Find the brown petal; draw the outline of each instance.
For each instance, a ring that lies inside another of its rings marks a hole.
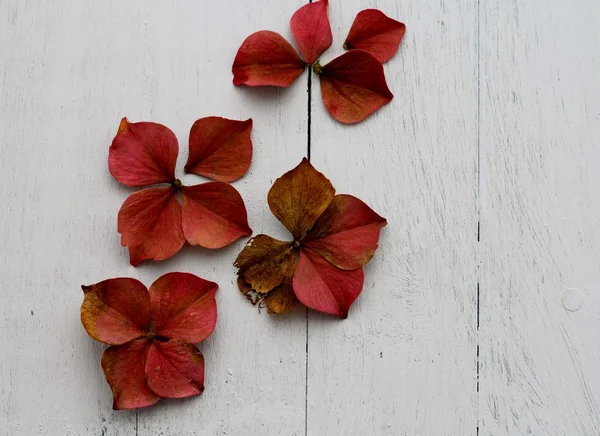
[[[305,157],[299,165],[276,180],[269,192],[268,197],[269,206],[272,212],[292,234],[296,242],[302,238],[332,201],[336,191],[329,180],[312,166]]]
[[[291,242],[283,242],[262,234],[251,239],[240,253],[233,264],[239,269],[238,276],[244,280],[240,286],[240,288],[245,295],[253,290],[258,293],[263,294],[267,293],[282,283],[288,271],[288,264],[294,261],[295,257]],[[243,292],[242,287],[248,291]]]

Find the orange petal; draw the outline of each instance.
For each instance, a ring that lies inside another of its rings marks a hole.
[[[185,242],[182,226],[182,217],[181,206],[177,199],[177,191],[173,188],[150,188],[139,191],[129,196],[124,203],[119,212],[118,219],[118,230],[121,234],[121,245],[129,247],[131,265],[137,266],[145,259],[162,260],[171,257],[181,249]]]
[[[330,181],[321,173],[316,170],[305,157],[299,165],[276,180],[268,194],[268,202],[272,212],[292,234],[296,241],[300,240],[311,227],[333,199],[335,191]]]
[[[290,23],[291,30],[301,55],[308,64],[313,64],[332,44],[333,39],[327,12],[328,6],[328,0],[320,0],[304,5],[293,14]]]
[[[239,121],[216,117],[206,117],[196,121],[191,128],[189,139],[189,156],[185,168],[186,172],[204,176],[217,181],[230,182],[238,179],[246,173],[250,165],[252,156],[252,144],[251,140],[252,120]]]
[[[263,294],[269,292],[277,286],[282,283],[287,271],[287,264],[293,260],[298,255],[292,250],[293,244],[289,242],[280,241],[263,234],[255,236],[251,239],[240,253],[234,263],[235,267],[239,268],[239,275],[255,292]]]
[[[130,123],[127,118],[123,118],[116,135],[109,150],[109,170],[116,180],[128,186],[142,186],[160,183],[170,183],[174,181],[174,173],[178,152],[178,142],[173,132],[165,126],[157,123],[148,122]]]
[[[112,345],[119,345],[149,333],[150,309],[150,301],[147,288],[140,282],[132,278],[116,278],[107,280],[88,286],[81,286],[84,293],[84,300],[81,307],[81,321],[88,334],[94,339]]]
[[[348,195],[336,195],[329,206],[317,221],[307,236],[305,245],[311,248],[339,268],[350,270],[357,269],[365,265],[372,257],[377,246],[381,228],[386,225],[386,221],[363,202],[355,197]]]
[[[150,349],[145,367],[148,383],[153,392],[163,397],[174,398],[182,398],[201,394],[204,389],[204,359],[201,353],[193,344],[180,340],[170,340],[166,342],[154,340]]]
[[[153,392],[148,385],[145,372],[146,362],[151,345],[150,341],[146,339],[134,340],[118,346],[112,346],[105,350],[102,359],[102,366],[106,379],[112,390],[114,401],[112,407],[116,410],[141,408],[155,404],[160,400],[160,396]]]
[[[219,182],[211,182],[182,188],[183,212],[183,229],[185,237],[190,244],[197,245],[212,249],[221,248],[244,236],[250,235],[252,231],[248,225],[246,209],[242,198],[236,189],[227,183]]]
[[[237,52],[232,69],[234,77],[233,82],[236,85],[259,86],[267,86],[288,87],[304,70],[305,64],[290,44],[280,35],[271,31],[259,31],[247,37]]]
[[[380,11],[376,9],[367,9],[358,13],[354,21],[344,44],[344,48],[349,49],[358,49],[366,51],[371,54],[382,63],[386,62],[395,54],[404,35],[407,27],[402,23],[390,18]]]
[[[382,64],[370,54],[361,50],[352,50],[335,59],[321,68],[320,73],[321,93],[324,104],[331,116],[341,123],[350,124],[360,122],[384,105],[392,101],[393,95],[387,87]]]
[[[362,268],[351,271],[342,270],[334,266],[316,253],[309,249],[301,249],[300,256],[293,280],[293,288],[298,299],[306,306],[318,311],[335,315],[343,318],[347,317],[349,308],[358,296],[362,290],[364,279],[364,273]]]
[[[215,295],[218,287],[216,283],[208,281],[189,273],[174,272],[163,275],[152,284],[149,291],[153,332],[158,336],[169,338],[183,339],[192,343],[198,343],[207,338],[214,330],[217,318],[217,310]]]

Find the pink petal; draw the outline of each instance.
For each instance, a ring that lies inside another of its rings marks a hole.
[[[106,379],[112,390],[114,400],[113,409],[117,410],[147,407],[158,402],[161,398],[153,392],[148,385],[145,372],[146,362],[151,345],[150,340],[144,339],[142,340],[134,340],[118,346],[112,346],[105,350],[102,359],[102,366]]]
[[[139,191],[129,196],[121,207],[118,217],[118,230],[121,235],[121,245],[129,248],[131,265],[137,266],[144,260],[148,259],[161,260],[171,257],[181,249],[185,242],[182,226],[182,218],[181,205],[177,199],[177,191],[171,187],[165,188],[150,188]]]
[[[186,172],[204,176],[217,181],[231,182],[240,178],[247,172],[251,162],[252,154],[252,143],[251,138],[252,120],[240,121],[216,117],[206,117],[196,121],[191,128],[189,139],[189,157],[185,167]]]
[[[342,270],[334,266],[316,253],[309,249],[302,249],[293,280],[293,289],[300,302],[306,306],[318,311],[335,315],[343,318],[347,317],[349,308],[358,296],[362,290],[364,279],[364,273],[362,268],[351,271]]]
[[[300,52],[307,64],[313,64],[332,44],[333,38],[327,13],[328,5],[328,0],[321,0],[304,5],[293,14],[290,23],[291,31]]]
[[[250,235],[252,231],[248,225],[246,209],[242,198],[236,189],[227,183],[219,182],[210,182],[203,184],[182,188],[183,214],[183,229],[185,237],[190,244],[212,249],[221,248],[244,236]]]
[[[194,345],[180,340],[172,340],[165,342],[154,340],[147,358],[145,369],[149,386],[153,392],[163,397],[174,398],[182,398],[201,394],[204,389],[204,359],[201,353]]]
[[[326,210],[319,218],[309,233],[305,245],[311,248],[339,268],[350,270],[361,268],[371,259],[377,246],[381,228],[386,225],[386,220],[376,213],[362,201],[350,195],[337,195]]]
[[[88,286],[81,286],[84,293],[84,301],[81,307],[81,321],[89,335],[94,339],[112,345],[119,345],[149,333],[150,309],[150,301],[147,288],[140,282],[132,278],[116,278],[107,280]]]
[[[142,186],[160,183],[170,183],[174,181],[174,173],[178,152],[178,142],[173,132],[161,124],[149,122],[129,123],[128,118],[123,118],[116,135],[109,150],[109,169],[114,178],[121,183],[130,186]]]
[[[247,37],[238,50],[232,69],[234,77],[233,81],[234,85],[288,87],[304,70],[305,64],[290,44],[280,35],[271,31],[259,31]]]
[[[172,339],[183,339],[192,343],[198,343],[207,338],[214,330],[217,318],[217,308],[215,298],[218,285],[189,273],[174,272],[163,275],[150,286],[150,298],[152,325],[153,330],[156,335]]]

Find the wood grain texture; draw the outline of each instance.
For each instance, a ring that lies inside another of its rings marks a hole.
[[[117,212],[131,189],[116,184],[107,170],[108,147],[122,116],[161,122],[173,129],[180,141],[178,172],[185,184],[199,183],[207,179],[183,174],[189,129],[196,118],[211,115],[254,120],[254,160],[249,174],[234,185],[246,199],[251,227],[256,231],[282,236],[286,233],[267,208],[266,195],[274,178],[298,163],[306,151],[306,81],[299,81],[286,91],[236,88],[231,83],[231,65],[237,49],[246,36],[261,27],[280,29],[301,2],[262,1],[257,2],[121,1],[70,0],[62,2],[0,1],[0,87],[2,96],[0,104],[2,246],[0,323],[1,381],[0,435],[133,435],[186,434],[304,434],[305,380],[305,311],[281,319],[260,315],[237,290],[232,262],[245,240],[217,252],[188,247],[168,261],[131,267],[116,230]],[[146,411],[113,413],[111,393],[99,366],[104,346],[88,338],[79,321],[79,307],[83,298],[79,286],[115,276],[132,276],[148,284],[168,271],[187,271],[218,282],[219,319],[214,334],[200,346],[206,360],[206,389],[203,396],[183,401],[168,400]]]
[[[364,291],[350,310],[348,319],[343,321],[313,313],[309,316],[308,435],[379,435],[383,436],[446,435],[475,435],[476,431],[476,249],[477,239],[476,44],[477,17],[475,1],[398,1],[392,0],[342,2],[330,1],[330,13],[335,45],[322,57],[322,64],[342,53],[342,44],[358,10],[374,6],[408,24],[407,31],[399,52],[384,67],[394,100],[365,121],[353,126],[343,126],[329,117],[321,100],[317,79],[313,85],[312,138],[311,156],[313,164],[328,175],[339,193],[350,193],[362,199],[388,220],[388,226],[383,229],[378,252],[367,267]]]
[[[598,53],[600,5],[596,0],[573,3],[561,0],[524,2],[526,1],[481,1],[481,153],[482,157],[480,367],[480,435],[552,435],[587,436],[600,434],[600,321],[600,263],[598,246],[600,242],[600,146],[600,58]]]
[[[297,308],[286,317],[259,315],[237,290],[232,262],[245,241],[216,252],[188,247],[170,260],[131,267],[116,230],[117,211],[132,189],[118,185],[107,172],[108,147],[121,117],[162,122],[174,130],[180,141],[178,174],[187,185],[204,181],[199,176],[183,175],[189,129],[196,118],[211,115],[254,120],[254,158],[249,174],[233,184],[245,198],[252,229],[285,239],[287,233],[267,208],[267,192],[275,178],[295,166],[308,151],[307,75],[285,90],[235,88],[229,71],[237,49],[245,37],[260,28],[278,31],[291,41],[289,18],[304,1],[82,0],[47,1],[0,0],[0,300],[0,435],[82,435],[407,436],[590,436],[600,434],[600,255],[600,170],[600,58],[598,54],[600,5],[597,1],[537,0],[329,0],[334,45],[322,58],[322,64],[342,53],[342,43],[358,10],[374,7],[408,24],[401,50],[384,68],[395,99],[363,123],[345,127],[331,119],[322,105],[317,77],[313,76],[310,143],[312,164],[329,176],[339,193],[355,194],[388,219],[377,254],[366,269],[365,289],[343,321]],[[198,398],[166,401],[140,412],[116,412],[99,363],[104,346],[88,338],[79,321],[80,286],[116,276],[132,276],[148,284],[168,271],[187,271],[218,282],[219,320],[214,334],[200,346],[206,360],[206,392]]]

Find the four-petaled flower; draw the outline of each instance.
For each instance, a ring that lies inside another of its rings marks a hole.
[[[358,13],[343,47],[351,50],[321,67],[318,58],[332,45],[332,36],[328,15],[328,0],[321,0],[303,6],[294,13],[290,21],[291,30],[302,58],[297,53],[290,43],[278,33],[264,30],[248,36],[239,48],[232,67],[234,85],[287,87],[299,77],[308,64],[320,78],[322,99],[327,110],[337,121],[348,124],[358,123],[392,100],[393,96],[387,86],[382,63],[390,59],[397,50],[406,28],[404,24],[392,19],[376,9],[368,9]]]
[[[216,283],[210,282],[188,273],[170,273],[162,276],[152,284],[149,291],[142,283],[132,278],[114,278],[89,286],[82,286],[84,298],[81,308],[81,321],[87,332],[93,339],[111,345],[103,352],[102,367],[113,394],[113,409],[131,409],[154,405],[161,397],[182,398],[201,394],[204,389],[204,358],[194,344],[203,341],[213,332],[217,318],[217,308],[214,296],[218,287]]]
[[[238,285],[240,290],[253,304],[260,303],[268,308],[270,313],[283,313],[291,309],[298,301],[312,309],[346,318],[350,307],[362,290],[364,279],[363,267],[372,257],[377,246],[381,228],[386,225],[386,221],[360,200],[350,195],[335,195],[335,190],[329,180],[305,159],[298,166],[275,181],[268,195],[268,203],[272,212],[293,236],[293,241],[283,242],[262,234],[252,238],[238,256],[234,264],[238,269]]]
[[[124,117],[109,150],[109,170],[117,181],[128,186],[144,186],[158,184],[171,184],[166,187],[154,187],[141,190],[129,196],[121,207],[118,217],[118,230],[121,235],[121,245],[129,247],[131,265],[137,266],[145,259],[163,260],[176,254],[183,246],[186,240],[191,244],[213,249],[224,247],[241,237],[252,233],[247,221],[247,212],[242,198],[236,189],[227,183],[242,177],[248,170],[252,155],[252,145],[251,138],[252,120],[238,121],[215,117],[198,119],[191,128],[189,139],[189,157],[184,171],[211,178],[216,181],[186,187],[175,176],[175,167],[178,154],[178,142],[173,132],[162,124],[148,122],[131,123]]]

